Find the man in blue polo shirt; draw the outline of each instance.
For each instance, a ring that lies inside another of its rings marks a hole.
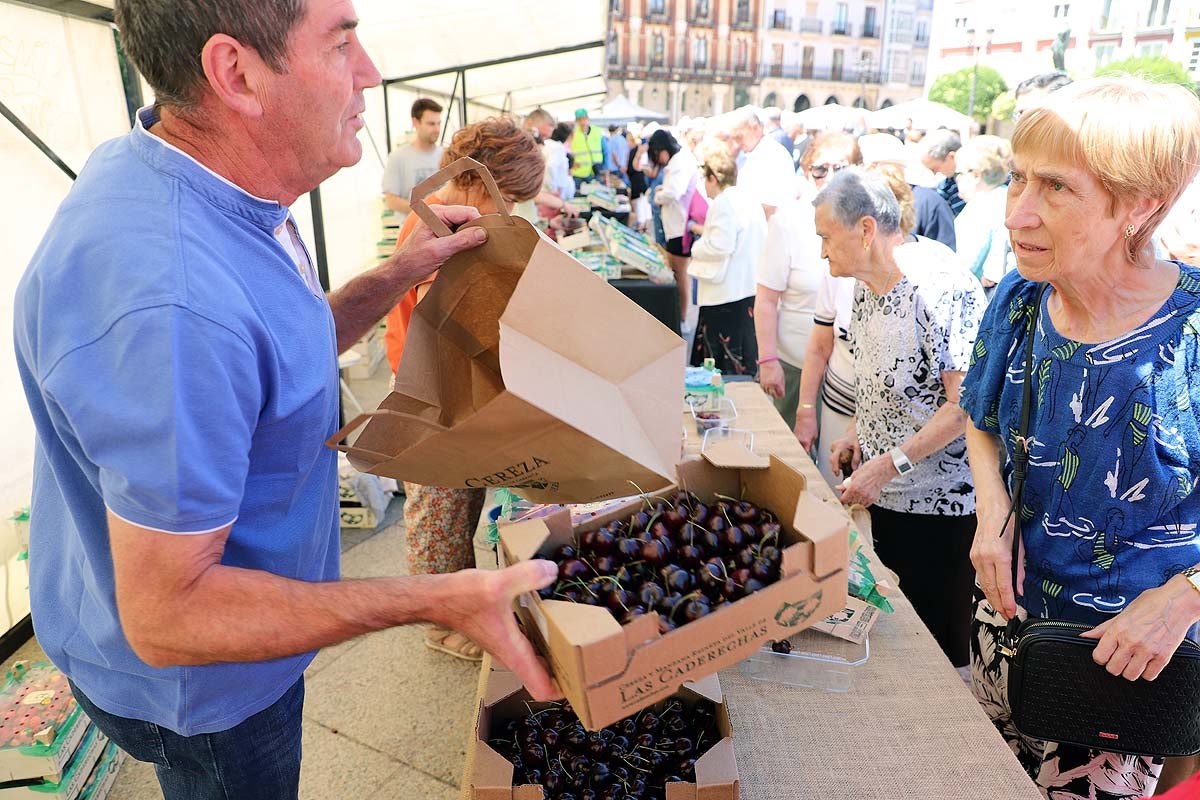
[[[477,228],[439,240],[422,225],[402,252],[325,298],[287,206],[359,157],[364,91],[381,80],[355,35],[356,14],[350,0],[194,0],[188,4],[117,0],[115,11],[126,51],[156,91],[157,105],[141,111],[131,134],[98,147],[56,215],[18,289],[14,329],[19,369],[37,430],[30,564],[34,624],[41,646],[72,680],[79,702],[104,732],[137,759],[154,762],[166,798],[295,798],[298,789],[303,671],[317,649],[375,630],[424,620],[455,628],[507,662],[540,697],[555,690],[510,613],[515,595],[550,583],[555,565],[540,561],[498,572],[340,582],[336,454],[323,444],[338,422],[337,358],[409,290],[453,254],[484,241]],[[477,215],[473,210],[445,206],[435,211],[451,226]]]

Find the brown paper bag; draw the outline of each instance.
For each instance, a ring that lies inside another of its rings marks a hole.
[[[503,212],[471,221],[489,231],[487,244],[448,260],[412,316],[394,390],[375,412],[357,417],[327,443],[344,452],[359,470],[425,485],[474,488],[507,487],[536,502],[586,502],[659,489],[671,483],[680,453],[679,412],[686,343],[625,296],[601,280],[526,221]],[[505,206],[492,177],[480,163],[462,158],[419,185],[412,194],[412,208],[439,236],[451,233],[423,201],[429,193],[463,171],[478,169],[499,209]],[[366,424],[351,447],[337,443]]]

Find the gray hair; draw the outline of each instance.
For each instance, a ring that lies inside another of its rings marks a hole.
[[[124,51],[155,91],[157,103],[183,109],[193,106],[198,102],[205,80],[200,57],[204,46],[213,35],[223,33],[252,48],[277,73],[286,72],[288,44],[291,31],[305,16],[307,0],[177,0],[167,3],[156,0],[116,0],[114,9]]]
[[[755,126],[766,129],[766,119],[761,109],[751,105],[747,105],[730,112],[729,127],[732,131],[743,126]]]
[[[948,155],[957,151],[962,147],[961,139],[958,133],[948,129],[937,129],[926,134],[924,141],[928,155],[938,161],[945,159]]]
[[[868,173],[858,168],[848,168],[837,172],[813,200],[814,207],[829,206],[841,225],[847,228],[855,227],[863,217],[870,217],[875,220],[880,232],[885,235],[892,235],[900,231],[900,205],[890,187],[880,176]]]

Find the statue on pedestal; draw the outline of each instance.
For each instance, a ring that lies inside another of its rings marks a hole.
[[[1070,27],[1064,29],[1058,34],[1057,38],[1051,48],[1053,63],[1056,70],[1065,72],[1065,53],[1070,40]]]

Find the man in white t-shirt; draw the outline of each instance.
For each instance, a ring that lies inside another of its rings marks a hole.
[[[412,189],[439,169],[442,150],[438,143],[441,135],[442,125],[441,116],[442,106],[429,98],[421,98],[414,102],[411,111],[415,135],[410,143],[393,151],[389,156],[382,182],[385,205],[393,211],[399,213],[401,223],[411,210],[409,199]]]
[[[793,161],[785,148],[765,133],[765,121],[760,110],[750,105],[733,112],[733,137],[745,158],[739,169],[737,186],[760,201],[768,220],[777,208],[796,196],[797,186]]]

